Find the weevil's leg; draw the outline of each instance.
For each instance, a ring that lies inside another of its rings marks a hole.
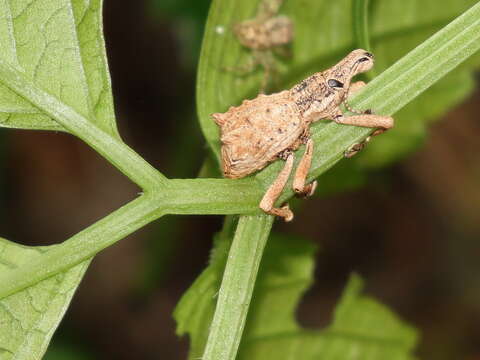
[[[350,158],[352,157],[362,150],[370,141],[372,136],[368,136],[365,140],[359,143],[356,143],[352,145],[346,150],[345,149],[344,155],[346,158]]]
[[[333,120],[337,123],[341,124],[373,128],[379,128],[384,131],[385,131],[393,127],[394,123],[393,117],[370,114],[366,114],[350,116],[346,117],[340,114],[335,116]]]
[[[342,115],[344,114],[339,114],[333,118],[335,122],[341,124],[359,126],[364,127],[379,128],[373,132],[371,136],[367,137],[363,142],[355,144],[345,151],[344,155],[348,158],[352,157],[365,147],[368,142],[370,141],[372,136],[378,135],[393,127],[394,123],[394,119],[392,117],[376,115],[368,113],[365,114],[346,117]]]
[[[256,56],[251,56],[249,60],[249,61],[242,65],[231,67],[223,67],[224,72],[225,71],[232,72],[239,76],[244,76],[249,74],[256,70],[257,67],[262,64]]]
[[[260,64],[263,66],[264,72],[259,93],[264,93],[268,90],[269,84],[271,79],[277,80],[279,79],[275,76],[276,74],[275,61],[272,54],[271,50],[262,51],[258,50],[256,51],[252,51]]]
[[[283,217],[286,222],[293,220],[293,212],[289,209],[288,204],[280,208],[275,208],[274,206],[275,202],[278,198],[282,192],[287,182],[293,167],[294,157],[293,153],[290,153],[287,158],[284,167],[277,177],[273,184],[269,188],[263,197],[259,205],[260,208],[267,213],[278,216]]]
[[[285,58],[292,58],[293,54],[290,44],[288,44],[281,46],[277,46],[273,48],[272,47],[272,52],[277,56],[279,56]]]
[[[305,186],[306,178],[310,170],[313,151],[313,140],[309,138],[306,142],[306,146],[305,151],[301,160],[296,170],[293,183],[293,190],[298,194],[302,196],[312,196],[317,186],[317,182],[316,180],[309,184]]]

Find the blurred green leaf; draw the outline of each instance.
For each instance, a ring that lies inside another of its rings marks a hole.
[[[118,137],[114,113],[110,82],[104,45],[102,22],[102,0],[85,1],[77,0],[49,0],[41,1],[19,0],[11,0],[0,3],[1,16],[0,21],[0,59],[14,67],[39,88],[55,97],[109,134]],[[16,128],[66,130],[46,114],[32,104],[27,97],[21,96],[5,85],[0,78],[0,126]]]
[[[311,284],[314,264],[314,247],[307,241],[294,237],[275,234],[267,244],[253,295],[252,302],[239,352],[237,359],[264,359],[268,358],[283,359],[372,359],[410,359],[416,340],[415,331],[403,323],[383,305],[361,294],[362,282],[357,276],[352,277],[335,311],[333,323],[324,330],[320,331],[302,329],[295,320],[295,311],[302,295]],[[191,343],[189,359],[197,359],[202,356],[215,307],[215,303],[230,242],[229,238],[224,234],[216,237],[215,246],[210,264],[181,299],[174,314],[178,324],[177,333],[182,334],[188,333]]]
[[[263,359],[267,357],[278,359],[306,359],[353,360],[358,359],[381,360],[387,359],[398,360],[413,359],[413,350],[416,343],[416,334],[414,330],[400,321],[397,316],[381,304],[361,293],[363,285],[361,279],[357,276],[352,276],[334,312],[333,323],[322,331],[305,330],[301,329],[290,321],[286,321],[282,324],[279,320],[270,327],[267,321],[263,321],[263,327],[256,331],[252,328],[252,334],[246,333],[238,359]],[[287,295],[290,284],[286,282],[282,286],[272,286],[274,294],[262,293],[256,302],[260,308],[256,311],[262,313],[264,319],[271,319],[281,316],[282,309],[292,307]],[[293,319],[295,312],[290,312],[286,315]]]
[[[89,261],[85,261],[63,273],[58,274],[14,294],[0,300],[0,359],[5,360],[15,359],[20,360],[37,360],[42,357],[54,332],[63,316],[79,283],[88,267]],[[26,247],[18,245],[4,239],[0,239],[0,272],[6,275],[21,266],[29,263],[54,247]]]

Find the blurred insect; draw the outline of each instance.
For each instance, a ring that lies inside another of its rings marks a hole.
[[[259,170],[278,158],[286,161],[283,169],[264,195],[259,206],[266,213],[282,217],[287,221],[293,220],[293,214],[287,204],[280,208],[273,206],[283,190],[292,171],[294,160],[294,152],[302,143],[307,146],[296,170],[293,183],[293,189],[298,195],[311,196],[316,188],[317,182],[306,184],[306,180],[311,164],[314,143],[310,136],[309,128],[312,123],[320,119],[329,119],[341,124],[378,128],[372,135],[377,135],[393,126],[394,121],[392,117],[375,115],[369,111],[345,118],[340,108],[341,103],[353,112],[346,102],[349,95],[363,87],[366,83],[359,81],[351,83],[351,79],[357,74],[370,70],[374,63],[373,55],[365,50],[358,49],[353,51],[330,69],[314,74],[288,90],[269,95],[260,94],[254,100],[244,100],[240,106],[232,107],[225,113],[216,113],[212,115],[221,132],[221,149],[223,174],[229,178],[241,178]],[[355,144],[345,151],[345,157],[350,157],[364,147],[364,143]]]
[[[259,65],[263,67],[264,73],[260,89],[261,94],[266,91],[270,81],[275,72],[275,62],[274,53],[284,56],[288,56],[289,52],[285,45],[289,44],[293,38],[293,22],[286,16],[277,14],[283,0],[263,0],[260,4],[256,17],[234,25],[233,31],[240,43],[247,48],[251,50],[252,56],[250,63],[230,70],[246,74],[255,70]]]

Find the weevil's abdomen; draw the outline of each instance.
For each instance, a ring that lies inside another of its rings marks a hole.
[[[298,146],[298,139],[305,129],[305,124],[301,122],[297,106],[290,98],[289,90],[270,95],[260,95],[252,100],[247,100],[237,107],[231,107],[226,113],[217,113],[212,115],[213,119],[220,127],[222,147],[222,165],[225,176],[231,178],[241,178],[261,169],[276,158],[281,151]]]

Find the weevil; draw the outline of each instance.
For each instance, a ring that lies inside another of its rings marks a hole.
[[[259,170],[279,158],[285,160],[285,165],[264,195],[259,206],[266,213],[282,217],[287,221],[293,220],[293,213],[287,204],[281,207],[275,207],[275,203],[283,190],[293,169],[294,151],[304,144],[305,151],[297,167],[293,182],[293,189],[298,195],[311,196],[317,185],[316,181],[306,185],[306,180],[311,164],[314,144],[310,136],[309,128],[312,123],[320,119],[328,119],[340,124],[366,127],[378,129],[371,135],[376,135],[393,127],[394,121],[392,117],[376,115],[368,111],[351,116],[345,117],[340,107],[341,103],[350,108],[346,102],[349,95],[363,87],[365,83],[360,81],[352,82],[352,78],[356,75],[370,70],[374,63],[374,55],[364,50],[358,49],[353,51],[334,66],[322,72],[315,73],[290,89],[269,95],[260,94],[254,100],[244,100],[240,106],[230,107],[227,112],[212,114],[213,119],[220,128],[222,167],[224,176],[228,178],[242,178]],[[354,145],[344,154],[349,157],[363,146]]]
[[[289,55],[288,50],[284,47],[292,41],[294,34],[292,21],[286,16],[277,14],[282,4],[283,0],[263,0],[260,4],[256,17],[239,23],[233,26],[233,31],[240,43],[245,47],[251,50],[252,54],[252,59],[251,63],[236,69],[231,69],[246,73],[253,71],[259,64],[264,68],[264,74],[260,89],[261,94],[266,90],[270,79],[275,71],[275,60],[272,52],[285,56]]]

